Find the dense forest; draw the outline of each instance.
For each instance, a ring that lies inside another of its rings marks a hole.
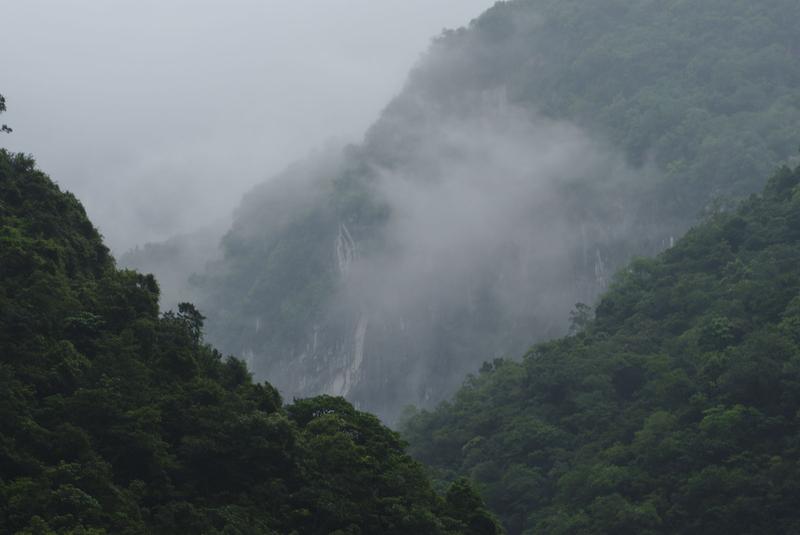
[[[25,535],[176,534],[646,534],[800,533],[800,48],[798,0],[512,0],[496,4],[465,27],[439,35],[359,144],[316,152],[246,193],[227,230],[208,229],[141,246],[115,260],[77,198],[57,186],[28,156],[0,149],[0,532]]]
[[[159,314],[157,281],[152,276],[118,268],[74,195],[64,193],[25,156],[0,150],[0,453],[0,532],[23,535],[71,534],[80,535],[162,533],[244,534],[333,533],[443,533],[494,534],[500,531],[466,479],[453,483],[442,497],[435,493],[422,467],[404,452],[404,442],[372,415],[357,411],[344,399],[322,396],[283,405],[278,393],[271,385],[254,383],[244,363],[203,343],[203,317],[194,306],[182,302],[177,311]]]
[[[800,478],[800,169],[783,168],[769,181],[762,195],[749,197],[737,210],[714,213],[659,257],[637,259],[619,273],[594,310],[582,307],[573,313],[574,335],[533,346],[521,361],[498,360],[485,364],[478,375],[471,376],[455,397],[434,410],[409,414],[403,428],[412,445],[412,453],[445,480],[460,475],[475,478],[491,509],[500,514],[510,533],[668,533],[727,534],[797,533],[800,528],[800,514],[796,508]]]
[[[485,359],[522,354],[532,342],[566,334],[568,313],[576,302],[593,303],[615,271],[635,256],[661,252],[705,213],[760,190],[774,168],[795,158],[800,131],[800,40],[794,21],[800,19],[800,4],[793,0],[707,0],[702,2],[635,0],[519,0],[499,3],[464,28],[446,32],[437,39],[360,144],[301,162],[247,194],[218,250],[201,261],[196,248],[208,248],[198,237],[150,245],[124,257],[122,261],[173,282],[175,265],[197,273],[167,292],[198,303],[208,316],[209,339],[223,349],[244,357],[258,377],[268,377],[286,395],[337,393],[391,421],[405,403],[429,407],[448,396]]]

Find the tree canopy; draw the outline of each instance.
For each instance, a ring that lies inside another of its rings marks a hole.
[[[794,533],[800,529],[796,499],[800,481],[800,417],[800,169],[783,168],[774,175],[761,195],[749,197],[737,210],[715,213],[655,259],[638,259],[622,270],[596,307],[594,320],[583,318],[575,335],[534,346],[520,362],[500,360],[485,364],[479,375],[470,377],[455,397],[434,410],[411,413],[402,428],[416,458],[433,467],[440,478],[473,477],[491,509],[500,515],[510,533],[752,533]]]
[[[0,93],[0,113],[2,113],[6,111],[6,104],[4,96]],[[7,133],[13,132],[12,131],[12,129],[5,124],[1,124],[3,125],[0,125],[0,131]]]

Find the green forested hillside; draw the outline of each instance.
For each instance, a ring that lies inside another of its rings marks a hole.
[[[618,273],[610,289],[599,301],[594,319],[586,308],[577,309],[572,319],[577,334],[535,346],[520,362],[501,360],[485,364],[479,375],[470,377],[456,396],[433,411],[411,414],[403,427],[414,457],[432,466],[443,480],[462,474],[476,479],[490,507],[502,517],[511,533],[719,533],[797,533],[800,529],[797,501],[800,490],[800,234],[800,169],[783,168],[770,180],[762,195],[749,198],[736,210],[714,214],[655,259],[638,259]]]
[[[475,21],[470,28],[446,33],[433,47],[431,61],[421,63],[408,86],[440,100],[470,90],[504,89],[511,101],[535,108],[550,117],[574,120],[623,150],[632,163],[654,162],[665,173],[645,210],[658,210],[658,217],[696,216],[714,195],[738,196],[758,191],[775,165],[795,153],[800,105],[800,34],[791,22],[800,16],[800,4],[791,0],[706,0],[691,2],[680,0],[559,0],[516,0],[498,3]]]
[[[202,341],[203,316],[190,304],[182,304],[177,313],[158,314],[158,285],[152,276],[118,269],[77,199],[61,191],[25,156],[0,150],[0,532],[12,534],[107,534],[424,533],[497,533],[496,525],[466,481],[456,482],[442,498],[434,492],[420,465],[405,454],[402,440],[370,414],[359,412],[341,398],[318,397],[283,406],[276,390],[268,384],[255,384],[242,361],[224,357]]]
[[[800,135],[800,4],[794,0],[666,0],[516,0],[499,3],[462,29],[446,32],[437,39],[360,144],[331,157],[303,163],[248,193],[221,245],[222,258],[204,268],[199,261],[187,296],[208,312],[208,337],[226,351],[246,356],[253,370],[290,395],[335,391],[391,420],[407,402],[429,406],[451,394],[463,377],[487,358],[519,354],[533,342],[565,333],[568,311],[576,301],[591,303],[604,288],[610,275],[633,256],[658,253],[714,206],[728,206],[762,188],[773,167],[793,160]],[[144,250],[136,265],[158,265]]]

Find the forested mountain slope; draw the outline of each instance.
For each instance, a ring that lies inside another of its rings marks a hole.
[[[287,396],[329,392],[340,394],[391,419],[407,402],[430,406],[453,391],[465,375],[489,357],[521,354],[532,342],[566,333],[568,312],[576,302],[592,302],[605,287],[610,274],[636,254],[652,254],[665,248],[706,210],[760,190],[763,176],[794,155],[800,133],[800,38],[794,21],[800,19],[800,4],[793,0],[704,0],[699,2],[639,0],[519,0],[499,3],[464,29],[444,33],[433,45],[360,145],[301,163],[247,194],[222,245],[223,259],[196,268],[191,295],[209,315],[209,338],[224,349],[245,356],[258,376],[270,377]]]
[[[795,533],[800,531],[800,513],[796,507],[800,481],[800,195],[800,169],[783,168],[769,182],[762,195],[748,198],[737,210],[714,214],[655,259],[637,259],[618,273],[608,292],[599,300],[594,320],[585,311],[574,318],[578,334],[534,346],[521,362],[501,360],[485,364],[479,375],[470,377],[451,402],[410,416],[403,426],[413,454],[446,480],[460,474],[475,478],[491,508],[500,515],[511,533],[672,533],[727,534]]]
[[[450,533],[497,533],[496,525],[466,481],[457,482],[442,498],[434,492],[421,466],[407,456],[399,436],[381,425],[375,416],[357,411],[343,399],[324,396],[283,405],[277,391],[268,384],[254,384],[243,361],[223,356],[202,341],[202,316],[192,305],[182,304],[178,313],[158,314],[158,286],[153,276],[118,269],[77,199],[61,191],[26,157],[0,149],[0,532],[12,534],[125,534]]]

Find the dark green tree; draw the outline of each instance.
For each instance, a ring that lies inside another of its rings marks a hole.
[[[1,93],[0,96],[0,113],[2,113],[6,111],[6,103],[5,98]],[[0,125],[0,131],[7,133],[13,132],[12,131],[12,129],[5,124],[1,124],[3,125]]]

